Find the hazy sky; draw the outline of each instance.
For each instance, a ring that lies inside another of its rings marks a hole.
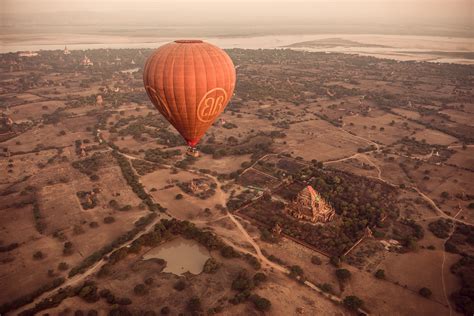
[[[417,26],[428,27],[434,30],[438,27],[454,27],[472,34],[474,15],[473,10],[474,0],[275,0],[133,0],[129,1],[121,0],[0,0],[0,15],[2,27],[15,28],[26,26],[97,26],[105,28],[111,28],[119,26],[154,27],[184,27],[194,25],[204,27],[245,27],[272,26],[278,29],[297,25],[333,27],[337,29],[344,26],[348,29],[353,25],[374,29],[378,25],[401,29],[405,32],[411,32],[410,27]]]

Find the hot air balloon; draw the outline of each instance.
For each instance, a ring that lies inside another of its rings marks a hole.
[[[152,53],[145,64],[143,76],[144,85],[149,98],[161,114],[171,123],[187,142],[191,151],[195,153],[195,146],[227,105],[234,91],[236,76],[234,65],[229,56],[221,49],[211,44],[198,40],[178,40],[162,46]]]

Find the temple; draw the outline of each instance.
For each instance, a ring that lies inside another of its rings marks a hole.
[[[300,219],[313,222],[322,222],[324,223],[330,221],[333,217],[335,213],[334,209],[314,190],[312,186],[308,185],[302,190],[301,190],[293,201],[287,205],[286,209],[289,214],[294,217]]]

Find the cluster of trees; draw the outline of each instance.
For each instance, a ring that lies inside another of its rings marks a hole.
[[[47,226],[41,213],[41,211],[38,202],[37,203],[36,198],[35,196],[35,200],[32,205],[33,205],[33,215],[34,217],[35,227],[38,232],[38,233],[43,234],[45,231]]]
[[[264,155],[271,152],[271,147],[274,139],[264,133],[260,133],[258,134],[249,136],[248,138],[244,140],[239,144],[232,145],[228,143],[207,143],[198,147],[199,150],[206,154],[212,155],[214,159],[216,159],[227,156],[238,155],[252,154],[252,159],[255,159]]]
[[[437,237],[443,239],[449,237],[450,232],[452,228],[452,221],[449,219],[439,219],[430,223],[429,222],[428,229]]]
[[[96,251],[92,254],[84,259],[80,264],[72,268],[67,276],[71,277],[77,274],[82,273],[88,268],[113,250],[126,242],[131,240],[151,222],[157,217],[156,213],[150,213],[144,217],[140,220],[135,223],[135,227],[130,231],[120,236],[113,241],[109,244]]]
[[[72,162],[72,164],[71,165],[82,173],[86,174],[86,175],[90,176],[94,174],[104,165],[104,161],[105,157],[103,153],[96,152],[90,157],[88,157],[84,159]]]
[[[305,242],[330,255],[339,256],[361,237],[366,227],[381,225],[381,220],[385,214],[398,216],[397,199],[397,190],[383,183],[335,170],[323,170],[311,167],[294,176],[298,178],[307,178],[312,176],[311,184],[316,191],[320,193],[325,200],[332,204],[343,223],[337,225],[331,223],[321,226],[300,221],[288,215],[284,210],[284,204],[279,201],[261,199],[250,207],[240,210],[245,214],[268,228],[272,228],[277,224],[282,228],[282,232]],[[296,182],[276,194],[290,200],[307,184]]]
[[[148,149],[145,151],[145,155],[144,159],[152,162],[159,163],[165,163],[167,158],[168,159],[173,158],[173,157],[182,155],[181,150],[177,149],[164,151],[158,148],[154,148],[152,149]]]
[[[455,303],[457,311],[462,313],[467,316],[474,314],[474,256],[466,254],[463,254],[461,259],[457,262],[450,268],[451,272],[458,276],[461,281],[461,288],[451,294],[451,297]]]
[[[27,294],[16,299],[10,302],[3,303],[0,307],[0,314],[4,314],[10,311],[18,308],[22,306],[30,303],[36,298],[44,293],[56,288],[65,282],[65,279],[62,277],[58,277]],[[22,315],[33,315],[31,314],[25,313]],[[56,304],[51,306],[57,306]]]
[[[138,174],[142,176],[157,170],[158,166],[155,164],[143,160],[137,159],[135,159],[131,161],[134,169],[136,170]]]
[[[260,296],[256,294],[252,294],[252,290],[256,287],[265,282],[267,279],[266,275],[260,272],[257,273],[251,278],[246,270],[243,270],[238,273],[236,277],[233,281],[231,286],[232,290],[236,291],[237,293],[234,297],[229,300],[232,304],[239,304],[249,300],[253,303],[256,309],[260,311],[268,311],[271,306],[271,302],[267,299]]]

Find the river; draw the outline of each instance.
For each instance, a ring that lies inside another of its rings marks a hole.
[[[464,64],[474,64],[474,38],[425,36],[397,35],[363,34],[315,34],[313,35],[280,35],[207,37],[201,38],[222,48],[266,49],[284,48],[289,45],[302,42],[332,40],[332,45],[311,44],[307,46],[301,45],[292,49],[323,52],[333,52],[353,54],[398,60],[408,60],[457,63]],[[18,34],[0,35],[0,53],[23,51],[31,51],[63,49],[66,44],[70,50],[80,50],[104,48],[114,49],[119,48],[154,48],[176,39],[168,37],[130,36],[115,36],[95,34],[71,34],[63,33],[51,34],[47,33],[34,35]],[[344,45],[337,45],[339,40]]]

